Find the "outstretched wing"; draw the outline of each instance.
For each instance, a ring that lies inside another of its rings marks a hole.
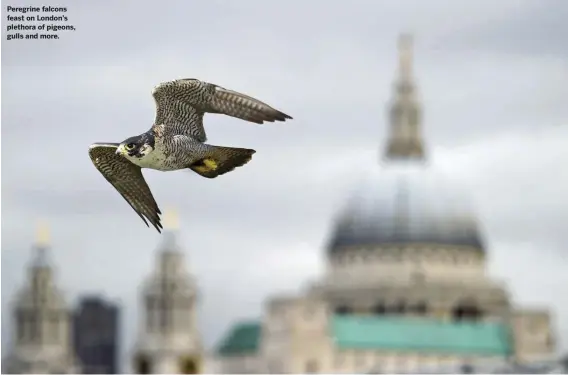
[[[288,115],[275,109],[267,104],[255,98],[209,83],[194,79],[181,79],[162,83],[154,88],[153,94],[156,104],[156,112],[155,125],[164,124],[176,130],[177,134],[185,134],[193,136],[202,142],[206,142],[206,135],[203,124],[203,117],[205,113],[217,113],[226,115],[259,124],[266,122],[284,121],[293,118]]]
[[[137,213],[148,227],[147,219],[160,233],[162,228],[160,217],[161,212],[142,174],[141,168],[132,163],[123,157],[115,153],[119,144],[115,143],[94,143],[89,148],[89,155],[94,165],[105,178],[121,195]]]

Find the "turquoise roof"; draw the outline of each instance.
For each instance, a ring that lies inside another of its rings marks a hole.
[[[331,333],[335,340],[336,347],[340,349],[367,349],[371,350],[382,349],[400,351],[418,351],[434,353],[446,353],[470,355],[490,355],[507,356],[512,352],[510,332],[506,324],[495,322],[468,322],[456,323],[424,318],[363,316],[349,315],[337,315],[332,318],[330,327]],[[235,324],[221,343],[217,353],[224,356],[248,354],[255,353],[258,349],[261,333],[261,326],[259,322],[252,321]]]
[[[505,356],[512,352],[509,330],[505,324],[493,322],[464,322],[456,323],[422,318],[362,316],[345,315],[332,317],[331,331],[337,347],[341,349],[385,349],[402,351],[407,350],[413,351],[458,353],[465,354],[500,355]]]
[[[229,332],[229,333],[222,342],[218,350],[219,354],[227,356],[254,353],[257,351],[261,332],[261,327],[259,322],[241,322],[233,326]]]

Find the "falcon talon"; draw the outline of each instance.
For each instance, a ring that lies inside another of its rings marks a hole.
[[[212,171],[217,169],[218,166],[217,165],[216,161],[212,159],[207,158],[203,160],[203,162],[208,169]]]
[[[143,168],[165,171],[171,171],[189,169],[206,178],[214,178],[229,172],[248,163],[256,151],[251,149],[221,146],[206,144],[207,138],[203,123],[204,113],[214,113],[221,114],[258,124],[290,120],[292,117],[253,97],[212,84],[195,79],[179,79],[161,83],[155,86],[152,93],[156,106],[156,114],[153,125],[147,132],[126,139],[120,143],[94,143],[89,148],[89,155],[94,165],[108,182],[115,188],[134,210],[147,226],[149,221],[159,233],[161,230],[160,210],[142,173]]]

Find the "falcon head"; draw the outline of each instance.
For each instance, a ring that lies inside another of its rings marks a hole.
[[[145,133],[140,135],[128,138],[122,142],[121,142],[116,151],[117,154],[121,155],[130,160],[135,159],[140,159],[146,156],[151,153],[154,149],[155,142],[154,137],[152,134]]]

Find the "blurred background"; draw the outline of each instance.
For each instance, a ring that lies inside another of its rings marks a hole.
[[[226,373],[405,372],[465,365],[518,366],[557,360],[568,351],[567,245],[568,199],[568,120],[567,27],[568,3],[561,1],[377,1],[313,2],[210,1],[110,2],[68,4],[66,14],[77,30],[61,32],[58,40],[15,40],[2,42],[2,356],[8,372],[166,373],[222,372]],[[166,173],[145,170],[145,176],[166,216],[167,231],[162,235],[147,228],[93,166],[86,152],[91,142],[118,141],[149,129],[154,118],[153,85],[176,78],[197,78],[251,95],[294,117],[290,122],[260,126],[217,115],[205,116],[209,143],[257,149],[249,165],[212,181],[188,172]],[[37,0],[11,6],[45,5]]]

